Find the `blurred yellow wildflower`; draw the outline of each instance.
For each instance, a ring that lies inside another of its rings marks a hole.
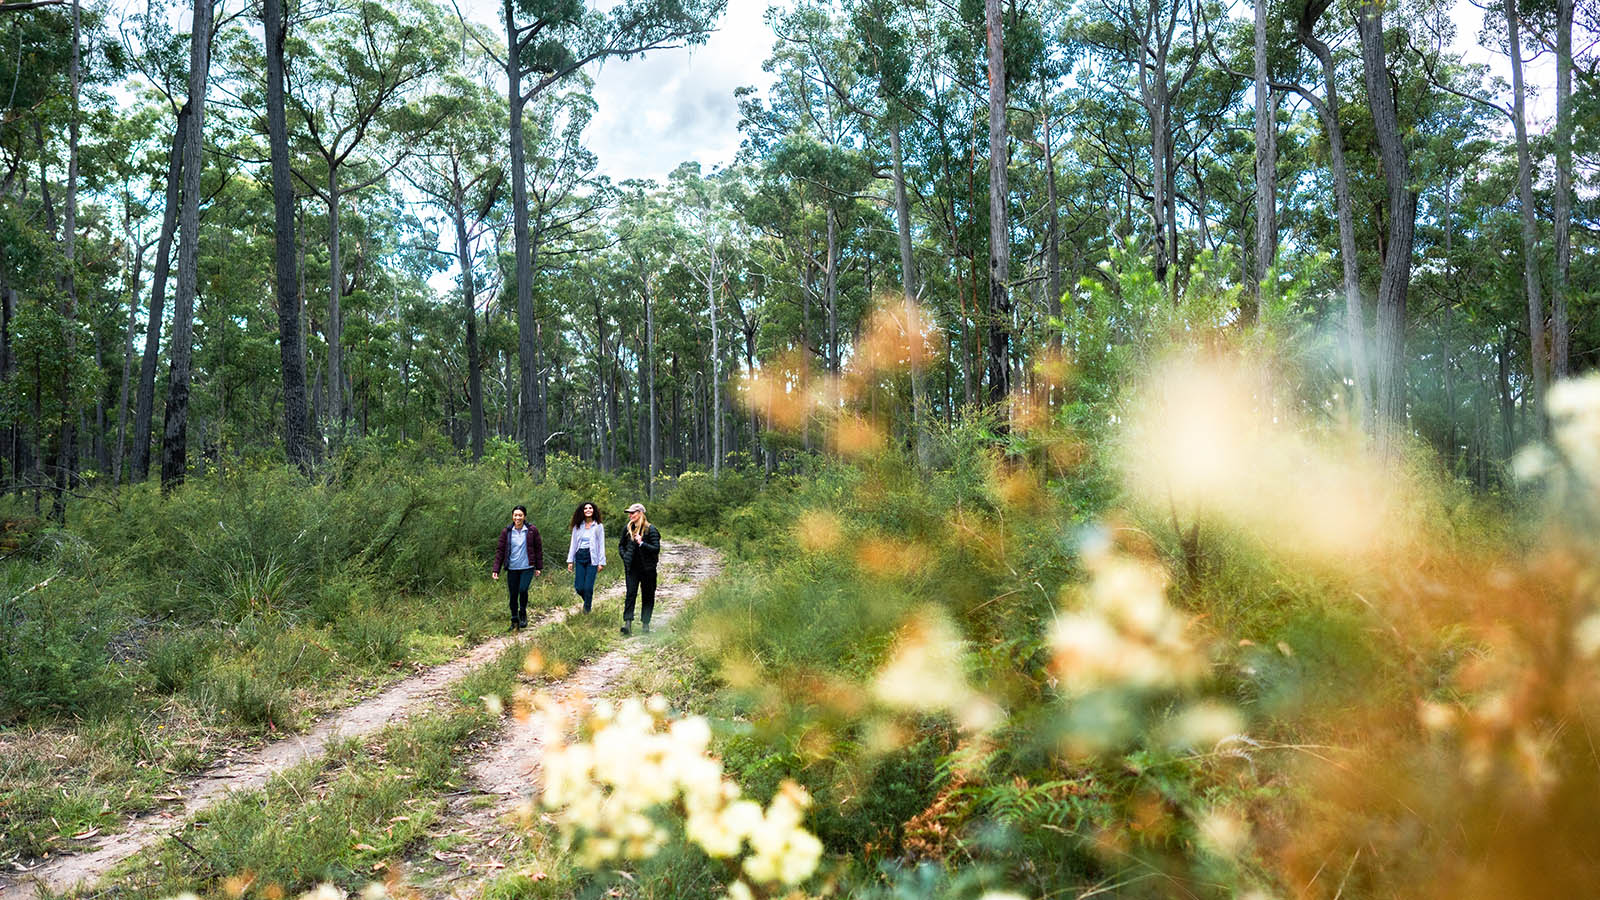
[[[842,538],[842,525],[838,517],[830,511],[819,509],[810,509],[803,512],[797,517],[794,529],[795,538],[801,549],[808,553],[820,553],[827,552],[835,548]]]
[[[1248,823],[1237,813],[1227,808],[1213,807],[1204,814],[1197,823],[1201,844],[1210,852],[1223,858],[1232,858],[1245,848],[1250,836]]]
[[[800,430],[807,422],[819,398],[809,387],[808,367],[802,354],[792,353],[779,358],[766,367],[746,374],[738,387],[745,405],[768,419],[774,427],[791,432]]]
[[[866,418],[855,415],[844,414],[839,416],[834,425],[831,440],[834,449],[842,455],[856,457],[875,453],[883,449],[885,442],[885,436],[881,428]]]
[[[852,369],[866,373],[895,372],[925,365],[933,357],[933,342],[938,338],[938,329],[931,315],[917,304],[900,301],[881,302],[869,315],[861,336],[854,345]]]
[[[1176,747],[1187,747],[1199,749],[1209,749],[1228,739],[1240,735],[1244,730],[1245,723],[1242,715],[1235,707],[1213,700],[1203,700],[1190,705],[1171,720],[1168,733],[1169,743]]]

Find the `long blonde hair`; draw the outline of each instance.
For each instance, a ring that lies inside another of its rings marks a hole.
[[[647,515],[641,510],[641,517],[636,526],[634,522],[630,518],[626,525],[626,530],[630,537],[638,537],[643,535],[650,526]]]

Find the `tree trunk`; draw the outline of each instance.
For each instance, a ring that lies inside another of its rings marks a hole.
[[[841,359],[838,324],[837,291],[839,250],[837,213],[830,202],[826,212],[826,263],[824,275],[824,294],[828,325],[827,340],[827,364],[830,372],[838,373],[841,366]]]
[[[643,363],[648,385],[649,451],[649,463],[647,487],[647,496],[653,496],[653,486],[660,473],[660,464],[658,414],[655,368],[653,362],[655,331],[654,333],[653,305],[648,290],[644,296],[646,319],[645,351]]]
[[[1368,435],[1373,433],[1370,372],[1367,365],[1364,313],[1360,289],[1359,254],[1356,245],[1349,175],[1346,161],[1335,66],[1330,49],[1312,33],[1315,18],[1306,16],[1298,23],[1299,39],[1319,60],[1323,72],[1326,95],[1325,101],[1317,101],[1315,97],[1308,97],[1316,106],[1324,124],[1329,143],[1330,169],[1333,178],[1345,299],[1345,328],[1350,376],[1354,386],[1352,393],[1353,418]]]
[[[1363,69],[1387,190],[1388,230],[1377,302],[1374,410],[1379,453],[1391,461],[1398,456],[1405,419],[1404,329],[1417,197],[1411,190],[1407,155],[1399,125],[1383,45],[1382,7],[1374,0],[1363,0],[1356,18],[1363,59]]]
[[[1556,117],[1555,134],[1556,178],[1553,202],[1555,266],[1552,281],[1552,356],[1554,377],[1561,378],[1570,375],[1570,349],[1571,339],[1567,297],[1571,262],[1570,231],[1573,199],[1572,174],[1572,32],[1574,12],[1574,0],[1557,0]]]
[[[193,338],[193,314],[196,291],[199,232],[199,196],[202,165],[203,114],[209,67],[209,37],[211,30],[212,0],[195,0],[187,107],[192,117],[185,139],[183,154],[183,197],[180,215],[180,239],[178,273],[171,344],[171,362],[164,428],[161,474],[163,490],[169,490],[183,481],[186,472],[188,409],[191,375],[190,368]]]
[[[1175,248],[1168,246],[1166,216],[1168,205],[1165,191],[1168,181],[1169,109],[1168,83],[1166,72],[1166,47],[1161,45],[1153,64],[1146,61],[1146,52],[1140,52],[1141,95],[1149,123],[1152,160],[1151,199],[1152,221],[1152,233],[1155,245],[1152,268],[1157,280],[1165,289],[1170,260]],[[1176,302],[1175,295],[1169,298]]]
[[[1046,243],[1047,313],[1053,322],[1061,319],[1063,290],[1061,277],[1059,207],[1056,166],[1054,162],[1051,117],[1046,97],[1042,118],[1042,132],[1046,180],[1046,197],[1048,209]],[[1048,342],[1051,349],[1059,351],[1062,345],[1062,329],[1053,323],[1049,329]]]
[[[1454,320],[1454,305],[1450,297],[1445,295],[1442,305],[1444,332],[1446,336],[1443,355],[1443,370],[1444,392],[1447,410],[1445,442],[1449,449],[1446,457],[1451,473],[1459,476],[1458,465],[1459,422],[1454,375],[1454,352],[1453,348]],[[1454,230],[1453,183],[1448,178],[1443,185],[1443,206],[1444,272],[1446,285],[1457,283],[1453,263],[1453,234]]]
[[[284,89],[284,47],[287,31],[282,0],[263,0],[263,19],[267,77],[266,97],[274,204],[275,235],[274,264],[279,327],[280,363],[284,404],[284,444],[287,461],[307,472],[312,462],[307,416],[305,349],[302,336],[297,268],[296,213],[287,134]]]
[[[549,365],[545,364],[543,355],[544,347],[542,333],[542,324],[535,318],[534,323],[535,355],[534,360],[536,379],[535,429],[534,436],[537,443],[539,464],[542,471],[547,450],[547,443],[553,430],[549,427],[548,380],[549,371],[559,363],[559,359],[555,360]],[[535,260],[540,243],[536,240],[533,247]]]
[[[508,83],[510,162],[513,190],[513,223],[518,332],[518,352],[521,374],[520,436],[527,463],[536,471],[543,472],[544,454],[542,436],[536,436],[539,396],[536,380],[537,353],[532,291],[534,264],[533,249],[530,242],[523,121],[525,101],[522,91],[522,68],[512,0],[505,0],[504,11],[509,50],[506,60]]]
[[[144,255],[150,245],[139,246],[132,234],[130,216],[125,216],[125,229],[133,258],[130,265],[129,302],[129,313],[124,345],[124,355],[119,394],[116,443],[112,471],[113,485],[121,485],[124,472],[129,404],[132,382],[132,361],[134,350],[134,340],[137,329],[138,310]],[[3,377],[5,366],[0,363],[0,377]]]
[[[321,423],[324,419],[326,414],[326,397],[324,389],[325,375],[325,362],[319,362],[314,372],[311,393],[311,417],[313,422]]]
[[[305,225],[306,208],[296,203],[295,213],[296,229],[296,243],[295,278],[297,306],[299,313],[299,343],[309,379],[313,355],[310,342],[314,324],[306,305],[307,289]],[[319,387],[315,382],[309,386],[306,433],[312,460],[320,459],[325,443],[319,438],[322,434],[321,417],[317,408]]]
[[[1549,371],[1545,330],[1546,326],[1539,278],[1538,229],[1532,191],[1532,167],[1525,116],[1525,91],[1520,41],[1520,16],[1516,0],[1504,0],[1513,86],[1513,118],[1518,154],[1518,191],[1522,222],[1523,269],[1531,350],[1530,357],[1533,391],[1531,399],[1535,411],[1541,414]]]
[[[1276,106],[1269,82],[1267,59],[1267,0],[1254,0],[1254,68],[1256,215],[1256,266],[1253,290],[1241,295],[1252,299],[1241,307],[1241,312],[1246,323],[1253,322],[1258,314],[1261,288],[1275,259],[1277,247],[1276,194]]]
[[[914,308],[918,279],[911,234],[909,200],[905,180],[901,139],[898,125],[891,125],[889,132],[893,169],[898,247],[902,266],[902,293],[908,316]],[[913,421],[912,426],[914,453],[920,467],[925,471],[930,465],[930,443],[927,437],[927,390],[923,359],[918,346],[913,348],[911,360],[912,412]],[[920,342],[920,335],[911,335],[913,342]],[[746,342],[753,348],[753,335]],[[753,419],[751,435],[755,435]],[[746,354],[753,358],[753,351]]]
[[[1516,446],[1515,417],[1515,399],[1511,389],[1509,374],[1511,347],[1511,330],[1506,328],[1506,334],[1497,349],[1497,379],[1496,383],[1504,445],[1503,449],[1506,456],[1510,455]]]
[[[520,382],[514,371],[511,354],[507,352],[503,359],[504,375],[503,380],[506,392],[504,417],[506,425],[501,436],[514,439],[521,444],[522,435],[518,412],[520,408]]]
[[[720,468],[723,455],[723,412],[721,398],[720,335],[716,297],[717,277],[717,258],[714,249],[710,256],[710,262],[708,284],[708,297],[710,309],[712,340],[712,383],[713,405],[712,428],[713,432],[712,451],[712,471],[714,479],[720,477]]]
[[[986,17],[989,93],[989,205],[990,221],[989,274],[989,357],[990,401],[998,404],[1004,402],[1010,391],[1008,358],[1010,306],[1009,294],[1008,161],[1008,136],[1006,126],[1006,71],[1003,54],[1003,24],[1000,0],[986,0]]]
[[[0,382],[9,382],[14,365],[11,346],[12,321],[15,314],[16,293],[4,279],[3,270],[0,270]],[[22,430],[14,419],[0,433],[4,435],[6,445],[3,451],[10,463],[6,470],[6,476],[19,493],[24,480],[19,477],[22,470]]]
[[[68,167],[63,228],[61,236],[64,264],[60,282],[63,296],[61,312],[64,320],[70,324],[76,318],[78,294],[76,278],[77,192],[80,135],[81,39],[81,7],[78,0],[72,0],[72,39],[68,66],[70,99]],[[58,440],[53,516],[58,521],[65,521],[65,492],[76,479],[77,466],[75,422],[70,412],[75,403],[70,384],[72,366],[64,367],[58,392],[63,415]],[[76,330],[69,330],[65,350],[66,360],[73,360],[76,355]]]
[[[110,446],[107,441],[107,424],[105,391],[97,392],[94,415],[94,431],[92,449],[97,473],[103,476],[111,476],[112,466],[110,456]],[[95,335],[95,348],[94,357],[96,369],[103,370],[104,362],[104,347],[99,335]]]
[[[890,126],[889,137],[892,158],[898,246],[902,268],[903,297],[908,304],[915,300],[918,279],[915,262],[910,225],[910,213],[908,193],[905,181],[902,144],[898,126]]]
[[[613,449],[616,437],[611,433],[615,426],[614,413],[611,397],[605,326],[600,292],[594,290],[591,294],[597,330],[596,375],[600,392],[594,414],[597,429],[596,436],[595,466],[603,471],[611,471],[613,467]]]
[[[456,234],[456,250],[461,273],[461,283],[464,321],[468,355],[468,385],[470,416],[470,443],[472,458],[475,462],[482,458],[486,437],[482,393],[481,355],[477,331],[475,303],[477,292],[472,265],[470,241],[465,218],[464,200],[460,188],[460,174],[456,162],[452,160],[455,189],[452,205],[453,218]]]
[[[330,405],[326,412],[333,419],[334,431],[341,439],[344,435],[349,410],[346,402],[345,385],[346,374],[342,352],[342,296],[343,292],[342,247],[340,230],[341,200],[337,162],[331,157],[327,157],[328,170],[326,182],[329,256],[329,304],[325,332],[328,354]]]

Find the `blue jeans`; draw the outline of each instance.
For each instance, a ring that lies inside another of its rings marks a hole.
[[[595,583],[598,571],[598,566],[574,561],[574,590],[583,599],[583,611],[587,613],[591,611]]]
[[[528,596],[534,571],[531,567],[526,569],[507,569],[505,574],[509,597],[510,613],[513,627],[525,626],[527,621],[527,612]]]

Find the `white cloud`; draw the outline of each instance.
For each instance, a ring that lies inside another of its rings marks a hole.
[[[602,172],[617,180],[636,177],[662,179],[682,161],[698,161],[706,168],[731,161],[739,146],[737,103],[732,93],[737,86],[752,85],[765,89],[767,78],[760,65],[769,54],[774,36],[764,22],[765,0],[730,0],[728,9],[708,43],[699,47],[659,51],[634,60],[611,60],[596,72],[594,94],[599,108],[589,132],[589,144],[598,156]]]
[[[614,59],[588,71],[595,81],[593,93],[599,107],[586,135],[586,143],[598,156],[600,171],[618,182],[630,178],[663,178],[681,162],[694,160],[706,168],[730,162],[739,147],[738,108],[732,91],[743,84],[766,89],[768,77],[760,67],[770,52],[774,36],[763,20],[768,0],[729,0],[728,8],[707,43],[697,47],[657,51],[627,60]],[[459,0],[461,11],[471,19],[485,24],[504,37],[498,0]]]

